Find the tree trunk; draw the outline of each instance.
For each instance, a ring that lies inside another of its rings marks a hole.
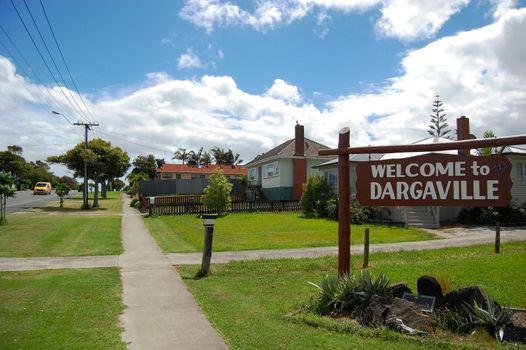
[[[98,201],[99,187],[99,181],[97,180],[95,180],[94,197],[93,203],[93,207],[99,207]]]

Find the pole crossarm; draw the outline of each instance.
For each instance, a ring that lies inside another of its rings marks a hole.
[[[359,154],[382,153],[425,152],[437,151],[452,150],[494,147],[516,145],[526,144],[526,135],[519,135],[517,136],[512,136],[489,139],[469,140],[456,141],[424,144],[400,145],[386,145],[374,146],[352,147],[346,147],[334,149],[327,149],[319,150],[318,154],[321,156],[330,155],[342,155]]]
[[[77,123],[73,123],[73,125],[85,126],[86,127],[95,126],[99,126],[99,123],[91,123],[75,122]]]

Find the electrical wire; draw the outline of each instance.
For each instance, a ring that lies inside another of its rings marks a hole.
[[[59,44],[54,31],[52,27],[46,11],[44,6],[42,0],[39,0],[41,7],[53,37],[56,45],[61,57],[65,67],[73,84],[78,95],[86,110],[90,116],[93,122],[95,121],[91,112],[80,93],[76,83],[70,71],[69,67],[66,62],[65,58]]]
[[[29,14],[33,24],[51,60],[61,80],[69,94],[71,98],[77,107],[80,115],[85,121],[90,121],[86,114],[82,110],[82,109],[78,103],[70,88],[66,82],[48,46],[37,23],[36,22],[32,13],[28,5],[27,4],[26,0],[23,0],[25,7]]]
[[[41,90],[47,93],[55,107],[61,107],[57,109],[67,110],[68,108],[56,99],[52,92],[46,84],[44,84],[42,80],[36,72],[29,63],[2,25],[0,25],[0,30],[2,31],[23,61],[25,63],[35,79],[35,80],[39,82],[37,85]],[[4,43],[0,36],[0,43],[1,45],[15,62],[16,65],[23,71],[25,75],[29,77],[30,75],[24,67],[15,57]],[[31,94],[28,88],[24,85],[29,93]]]
[[[55,82],[57,86],[62,93],[73,109],[77,112],[74,105],[73,104],[65,93],[52,72],[48,64],[44,58],[42,54],[25,23],[14,3],[13,0],[10,0],[10,1],[22,24],[26,32],[30,38],[41,59],[46,67],[51,76]]]

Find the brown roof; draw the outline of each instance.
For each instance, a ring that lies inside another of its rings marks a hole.
[[[291,139],[286,141],[272,149],[266,152],[255,157],[255,158],[245,165],[247,167],[254,163],[258,163],[272,158],[284,158],[293,157],[295,154],[295,139]],[[305,138],[304,147],[304,157],[311,157],[332,158],[332,156],[319,156],[317,152],[321,149],[328,149],[329,147],[312,140]]]
[[[229,165],[221,165],[213,164],[203,167],[199,168],[195,167],[190,167],[185,164],[164,164],[161,169],[157,169],[157,173],[164,173],[168,172],[173,173],[189,173],[208,174],[214,172],[216,169],[221,168],[225,175],[247,175],[247,168],[241,165],[237,165],[233,167]]]

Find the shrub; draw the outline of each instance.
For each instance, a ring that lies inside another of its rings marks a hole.
[[[355,200],[351,202],[350,211],[350,219],[351,223],[357,224],[372,223],[380,221],[382,218],[382,207],[362,206]]]
[[[304,215],[308,217],[318,216],[319,217],[328,217],[327,206],[329,199],[336,197],[330,192],[330,187],[324,179],[317,175],[314,175],[309,178],[307,182],[303,187],[303,193],[300,202]]]
[[[498,220],[501,224],[508,225],[518,225],[526,223],[526,202],[521,204],[515,203],[511,206],[505,207],[472,207],[464,208],[459,214],[458,219],[459,223],[475,225],[494,225]]]
[[[130,207],[138,208],[139,205],[140,207],[140,200],[137,198],[133,198],[130,203]]]
[[[58,196],[59,196],[60,200],[60,207],[64,207],[63,206],[64,197],[68,195],[70,190],[70,188],[68,184],[64,183],[59,183],[57,186],[55,191]]]
[[[202,195],[203,204],[210,209],[217,211],[217,213],[221,213],[230,209],[231,207],[231,198],[230,194],[232,190],[233,185],[229,182],[223,174],[223,169],[216,169],[210,177],[210,183],[204,190],[203,197]]]

